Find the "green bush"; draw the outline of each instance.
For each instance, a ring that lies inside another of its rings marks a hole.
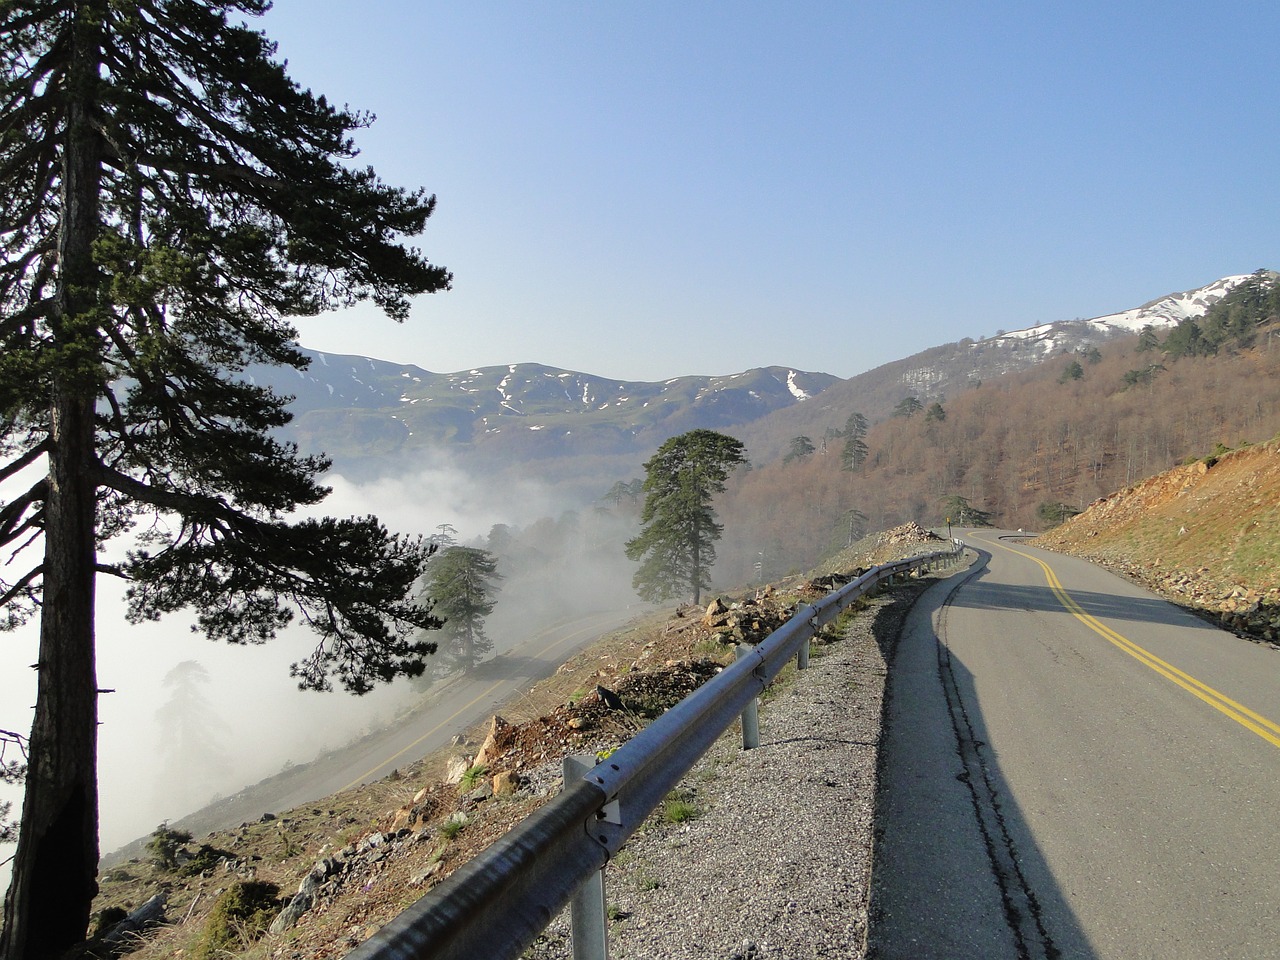
[[[235,859],[235,854],[228,851],[218,849],[202,842],[194,855],[179,867],[178,872],[180,876],[197,876],[208,870],[213,870],[221,859]]]
[[[93,916],[90,939],[100,937],[128,916],[128,912],[120,906],[112,906],[103,909]]]
[[[277,898],[278,888],[273,884],[254,881],[233,883],[216,901],[189,955],[196,960],[214,960],[230,953],[239,953],[265,933],[280,910],[281,904]]]
[[[693,802],[694,796],[693,792],[685,789],[678,789],[671,792],[665,800],[662,810],[663,819],[670,823],[677,824],[684,823],[697,818],[701,815],[701,809]]]
[[[487,765],[479,764],[468,768],[463,774],[459,782],[460,789],[464,792],[474,789],[487,772]]]
[[[463,829],[467,823],[465,816],[459,814],[455,814],[440,824],[439,831],[440,836],[447,840],[453,840]]]
[[[172,869],[177,866],[176,856],[179,849],[192,840],[192,836],[189,832],[170,829],[166,824],[162,824],[153,833],[152,837],[147,843],[145,848],[152,858],[153,863],[162,868]]]

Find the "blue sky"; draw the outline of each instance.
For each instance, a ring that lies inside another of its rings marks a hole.
[[[1280,132],[1273,6],[1249,2],[1022,2],[440,3],[394,0],[281,0],[258,25],[277,42],[297,82],[379,117],[358,139],[366,161],[391,183],[428,188],[440,204],[418,246],[456,274],[453,291],[422,298],[402,328],[365,309],[300,323],[304,345],[447,370],[536,361],[618,379],[653,380],[778,364],[848,376],[939,343],[1055,320],[1108,314],[1225,276],[1280,265],[1275,193]]]

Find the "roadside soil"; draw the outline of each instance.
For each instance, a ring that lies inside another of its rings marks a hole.
[[[141,959],[202,955],[220,897],[249,885],[276,905],[252,920],[231,922],[234,943],[220,948],[217,957],[339,958],[559,791],[562,756],[612,750],[731,661],[735,642],[757,642],[787,619],[796,605],[827,594],[838,576],[791,580],[741,595],[718,597],[707,609],[683,607],[629,624],[575,657],[496,718],[457,737],[454,744],[375,783],[286,811],[265,810],[235,827],[179,842],[168,867],[144,849],[103,870],[94,915],[117,918],[161,894],[166,922],[128,941],[129,956]],[[836,565],[851,571],[937,547],[937,538],[911,525],[856,545]],[[280,925],[279,910],[306,900],[294,921]],[[86,956],[108,956],[110,951],[92,943]],[[272,917],[279,930],[263,935]]]
[[[1280,439],[1210,456],[1159,474],[1092,503],[1083,513],[1036,538],[1036,545],[1096,562],[1242,637],[1280,647]]]

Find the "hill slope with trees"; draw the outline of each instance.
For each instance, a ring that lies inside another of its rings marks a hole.
[[[883,414],[857,440],[866,447],[858,464],[842,463],[848,419],[863,411],[830,409],[825,420],[809,425],[816,452],[808,456],[760,464],[757,449],[747,445],[756,469],[734,477],[717,507],[727,529],[717,581],[761,580],[810,565],[863,528],[884,529],[910,521],[937,526],[958,506],[968,505],[1002,526],[1039,530],[1083,509],[1092,501],[1208,451],[1266,440],[1280,432],[1280,322],[1264,305],[1239,336],[1220,339],[1215,352],[1181,353],[1177,326],[1164,337],[1148,334],[1118,338],[1080,352],[1060,353],[1029,369],[989,380],[949,396]],[[1265,286],[1270,297],[1280,285],[1272,277]],[[1204,321],[1212,329],[1217,317],[1208,313]]]

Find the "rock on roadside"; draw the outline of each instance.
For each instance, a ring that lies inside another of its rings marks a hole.
[[[691,819],[671,823],[660,806],[609,867],[606,878],[611,959],[688,960],[781,957],[864,957],[866,946],[877,763],[885,666],[877,636],[888,643],[918,587],[908,586],[871,602],[869,610],[854,620],[843,640],[820,648],[810,670],[798,673],[762,705],[760,749],[742,752],[738,728],[731,728],[674,791],[697,814]],[[557,960],[571,956],[567,916],[562,913],[526,954],[527,960]]]

